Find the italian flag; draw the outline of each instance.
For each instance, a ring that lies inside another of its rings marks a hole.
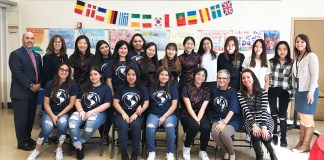
[[[143,14],[142,17],[142,27],[145,28],[152,28],[152,15],[150,14]]]

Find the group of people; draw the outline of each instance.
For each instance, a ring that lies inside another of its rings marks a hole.
[[[276,45],[274,57],[268,61],[265,42],[261,39],[256,40],[253,45],[251,57],[247,58],[239,52],[238,41],[235,36],[231,36],[226,39],[223,53],[219,54],[213,51],[213,41],[208,37],[204,37],[200,42],[198,52],[194,52],[195,44],[195,39],[189,36],[184,39],[183,43],[184,51],[179,57],[176,43],[167,43],[164,57],[158,60],[157,45],[153,42],[146,42],[141,34],[135,34],[129,43],[123,40],[117,42],[112,54],[110,44],[103,40],[97,42],[95,54],[90,53],[90,43],[88,37],[81,35],[76,39],[74,53],[68,58],[66,51],[66,45],[63,37],[56,35],[51,38],[42,62],[40,55],[32,50],[35,39],[33,33],[25,32],[22,39],[23,46],[10,54],[9,65],[12,73],[11,94],[13,108],[18,149],[32,151],[27,160],[34,160],[40,153],[40,148],[44,144],[54,128],[57,128],[57,139],[56,160],[64,159],[62,147],[68,130],[77,154],[77,159],[84,159],[84,143],[99,129],[101,136],[108,139],[109,130],[113,124],[117,127],[122,160],[137,159],[142,128],[145,128],[145,136],[148,149],[148,160],[156,159],[155,136],[156,128],[163,127],[166,132],[167,148],[166,159],[173,160],[174,156],[175,132],[179,117],[184,133],[183,158],[187,160],[191,159],[190,147],[196,136],[200,131],[200,146],[199,157],[203,160],[209,160],[206,150],[210,135],[221,148],[224,153],[224,159],[235,160],[235,156],[232,137],[236,131],[244,129],[251,139],[257,160],[263,159],[262,142],[267,149],[272,160],[278,159],[270,142],[277,144],[279,135],[277,129],[279,117],[280,125],[280,145],[285,148],[287,144],[286,134],[287,130],[287,111],[288,103],[295,97],[295,110],[299,113],[301,126],[300,141],[292,151],[299,152],[309,151],[311,138],[315,128],[313,116],[316,112],[316,106],[318,94],[318,77],[319,71],[317,55],[311,51],[309,39],[306,35],[301,34],[296,37],[294,46],[295,60],[291,59],[290,47],[287,42],[281,41]],[[37,94],[40,88],[44,88],[44,110],[42,116],[42,128],[36,141],[31,138],[31,132],[35,116]],[[130,158],[127,151],[127,140],[132,140],[132,150]],[[79,131],[82,126],[83,132]]]

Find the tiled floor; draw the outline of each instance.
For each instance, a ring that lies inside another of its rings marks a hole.
[[[23,160],[27,158],[30,152],[23,151],[16,149],[16,140],[15,135],[13,118],[13,114],[12,110],[0,110],[0,160]],[[299,130],[296,129],[288,131],[288,148],[283,148],[279,146],[274,146],[279,160],[307,160],[310,153],[295,153],[290,150],[297,142],[299,137]],[[104,153],[102,157],[99,156],[99,146],[94,144],[92,145],[87,145],[85,153],[85,160],[108,160],[110,155],[110,146],[105,146]],[[245,148],[235,147],[235,149],[237,160],[253,160],[255,156],[253,149]],[[47,160],[54,159],[55,155],[54,151],[56,146],[53,144],[49,145],[47,144],[41,149],[41,153],[38,160]],[[216,152],[216,158],[214,157],[215,153],[213,148],[207,148],[207,152],[210,159],[222,160],[222,152],[219,148]],[[39,117],[36,117],[34,128],[32,134],[32,138],[36,139],[40,131],[38,125],[40,121]],[[164,160],[166,151],[165,147],[157,147],[157,160]],[[179,159],[182,159],[182,132],[182,128],[180,125],[179,132]],[[194,146],[196,147],[192,147],[191,154],[193,160],[199,160],[198,154],[199,150],[199,146]],[[324,121],[316,122],[316,129],[323,133],[324,133]],[[71,157],[67,155],[67,146],[64,146],[64,157],[66,160],[75,159],[74,153]],[[117,150],[115,153],[115,160],[120,160],[120,154]],[[264,147],[265,159],[268,160],[270,159]],[[235,136],[238,138],[243,138],[246,136],[243,134],[239,134]],[[211,141],[209,144],[213,146],[216,144]],[[316,137],[314,135],[313,140],[314,141]]]

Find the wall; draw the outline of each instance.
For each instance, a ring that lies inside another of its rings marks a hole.
[[[307,1],[301,0],[283,0],[281,1],[232,1],[234,10],[233,15],[216,20],[207,23],[195,25],[176,28],[175,29],[211,30],[268,30],[272,29],[280,31],[280,39],[290,42],[291,17],[324,17],[324,0],[311,0]],[[19,18],[20,26],[20,33],[24,32],[26,27],[55,28],[76,28],[76,22],[83,22],[83,28],[125,29],[131,29],[96,21],[87,17],[79,15],[74,13],[74,9],[76,2],[75,0],[64,0],[58,1],[42,0],[20,0],[17,7],[12,7],[7,10],[17,12],[18,11],[20,16],[13,14],[8,14],[8,21]],[[224,2],[222,1],[149,1],[110,1],[85,1],[88,3],[95,4],[111,9],[133,13],[147,13],[162,14],[166,13],[173,14],[180,12],[192,10],[196,10]],[[21,38],[15,38],[13,39],[9,35],[8,40],[7,55],[13,50],[21,46]],[[10,71],[7,71],[9,79],[6,80],[9,88],[10,82]]]

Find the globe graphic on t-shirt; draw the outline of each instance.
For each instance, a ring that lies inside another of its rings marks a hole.
[[[116,70],[116,74],[120,80],[124,80],[125,76],[125,74],[126,66],[119,66]]]
[[[132,92],[128,92],[124,94],[122,98],[122,99],[128,108],[133,108],[139,101],[139,96],[136,94]]]
[[[52,94],[52,96],[51,94],[52,99],[57,105],[61,105],[68,97],[65,92],[66,91],[62,89],[58,89],[60,90],[55,94],[57,95],[53,95],[53,91]]]
[[[164,104],[169,98],[170,100],[170,95],[164,91],[163,90],[161,91],[154,92],[152,96],[153,100],[159,104]]]
[[[91,108],[97,104],[100,100],[100,99],[97,93],[92,92],[88,92],[90,93],[83,95],[82,100],[83,98],[83,101],[87,108]]]

